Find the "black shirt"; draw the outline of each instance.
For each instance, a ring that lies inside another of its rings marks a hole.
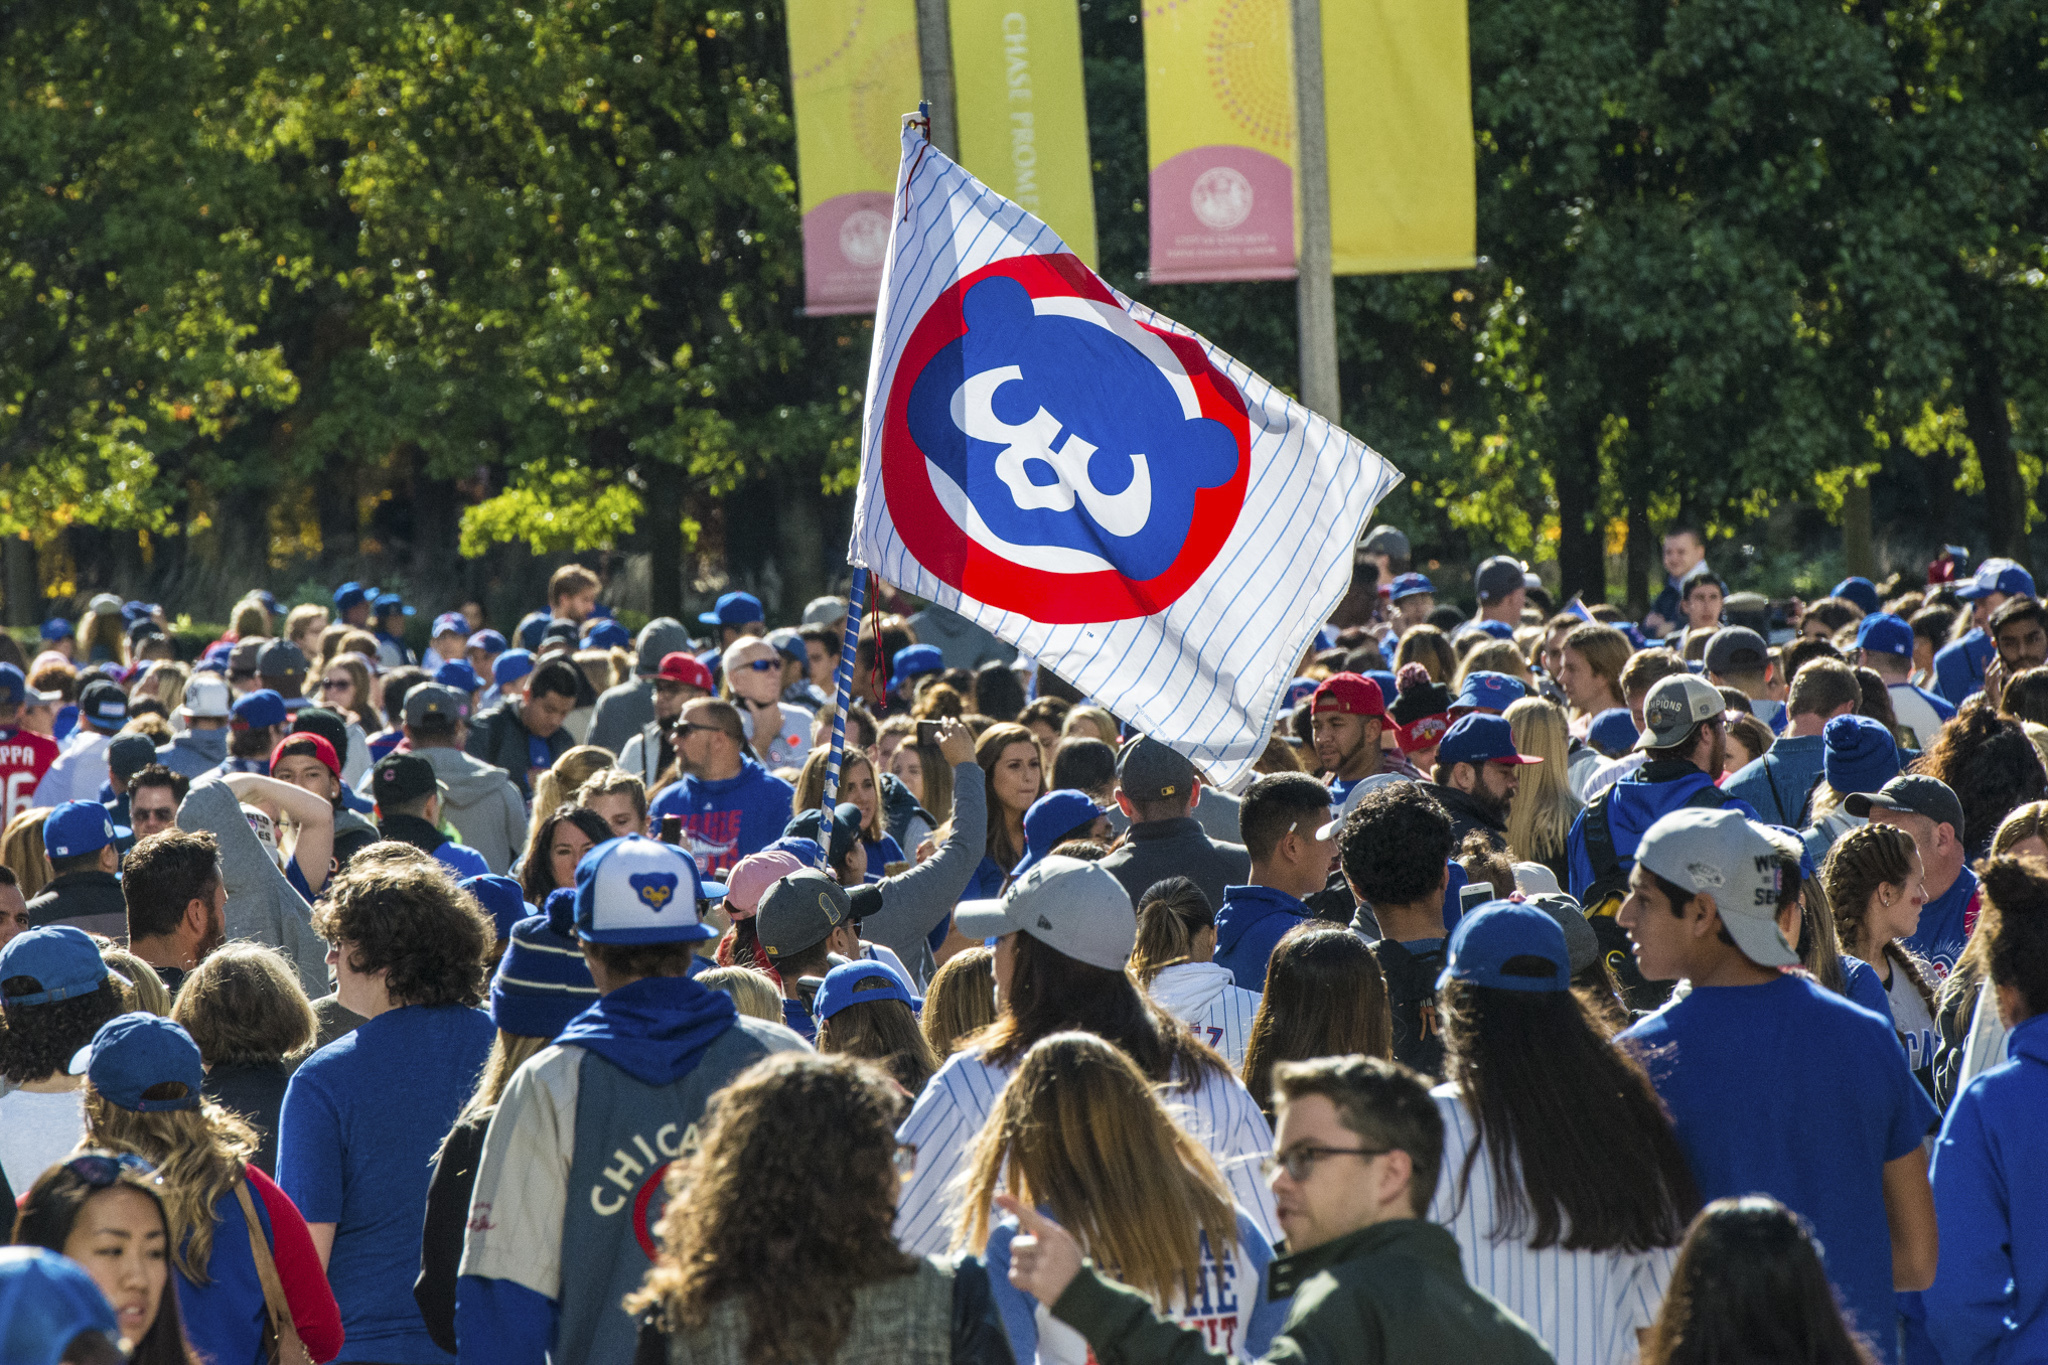
[[[257,1130],[260,1142],[253,1160],[266,1174],[274,1174],[279,1113],[292,1070],[283,1061],[266,1065],[216,1065],[207,1072],[202,1091],[203,1095],[240,1115]]]
[[[1396,940],[1382,938],[1369,944],[1386,980],[1391,1015],[1393,1059],[1425,1075],[1441,1079],[1444,1071],[1444,1048],[1436,1016],[1436,983],[1444,964],[1444,940],[1437,940],[1434,947],[1417,954]]]
[[[125,942],[128,933],[125,901],[118,878],[113,874],[95,868],[61,875],[49,882],[43,892],[27,903],[31,928],[65,924]]]

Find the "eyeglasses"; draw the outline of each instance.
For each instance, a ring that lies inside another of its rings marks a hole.
[[[347,677],[323,679],[320,685],[323,691],[336,691],[348,689],[353,687],[353,680]]]
[[[1284,1170],[1291,1180],[1301,1182],[1309,1179],[1317,1162],[1330,1156],[1351,1155],[1369,1159],[1386,1154],[1393,1149],[1336,1148],[1308,1145],[1301,1145],[1264,1159],[1261,1163],[1261,1171],[1269,1180],[1278,1170]]]
[[[891,1155],[891,1164],[898,1176],[907,1179],[915,1173],[918,1151],[915,1145],[898,1143]]]
[[[65,1168],[77,1176],[93,1189],[104,1189],[117,1183],[124,1172],[150,1183],[160,1185],[164,1182],[152,1164],[133,1154],[124,1153],[119,1155],[87,1154],[72,1158],[64,1163]]]

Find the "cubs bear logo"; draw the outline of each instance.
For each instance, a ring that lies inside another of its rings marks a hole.
[[[883,418],[882,469],[892,522],[919,564],[971,598],[1047,622],[1112,621],[1161,612],[1188,589],[1221,551],[1243,505],[1249,475],[1250,429],[1243,396],[1192,338],[1139,323],[1076,257],[1062,255],[1013,257],[969,274],[938,296],[918,319],[896,367]]]
[[[679,886],[679,877],[672,873],[640,873],[629,876],[629,884],[639,900],[651,910],[657,913],[665,909],[676,894]]]

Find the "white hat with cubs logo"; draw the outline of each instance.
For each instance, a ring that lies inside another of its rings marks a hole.
[[[574,918],[577,937],[590,942],[626,945],[700,941],[716,937],[719,932],[699,919],[699,899],[724,896],[724,886],[701,879],[694,859],[679,848],[635,834],[605,841],[586,853],[577,866]]]

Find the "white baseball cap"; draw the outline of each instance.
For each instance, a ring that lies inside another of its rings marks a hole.
[[[230,687],[227,680],[212,672],[200,672],[192,675],[185,685],[180,713],[184,718],[227,719],[231,714],[231,702]]]
[[[1778,928],[1776,919],[1782,872],[1779,849],[1762,829],[1733,809],[1691,809],[1676,810],[1656,821],[1642,837],[1636,853],[1636,862],[1665,880],[1696,895],[1711,895],[1725,928],[1745,957],[1761,967],[1800,966],[1800,958]]]
[[[1067,957],[1108,971],[1122,971],[1135,945],[1136,921],[1132,901],[1120,882],[1099,864],[1062,856],[1048,856],[1024,873],[1000,899],[961,902],[954,911],[954,926],[970,940],[1023,932]]]

